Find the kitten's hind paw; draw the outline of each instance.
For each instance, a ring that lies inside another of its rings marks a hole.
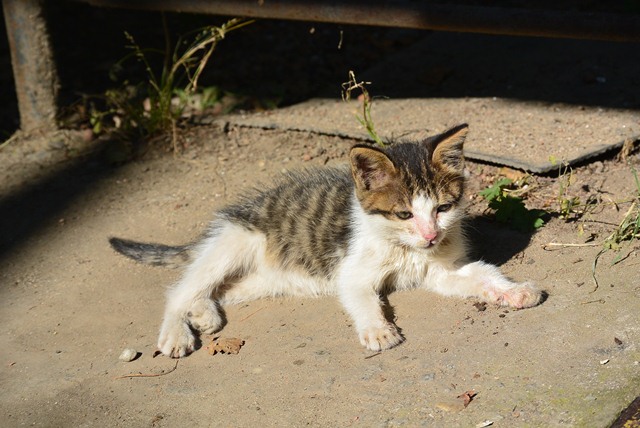
[[[187,317],[190,325],[195,329],[205,334],[212,334],[219,330],[223,324],[223,320],[214,301],[210,299],[206,299],[202,300],[199,300],[193,303],[187,314]]]
[[[399,344],[405,340],[394,325],[388,323],[381,327],[376,327],[372,326],[359,330],[359,336],[361,344],[371,351],[379,351],[391,348]]]
[[[167,322],[167,319],[163,323],[158,341],[158,348],[163,354],[172,358],[182,358],[195,350],[195,337],[188,324],[182,321]]]

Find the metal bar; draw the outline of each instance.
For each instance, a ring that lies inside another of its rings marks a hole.
[[[20,126],[23,131],[31,131],[36,129],[51,130],[56,128],[55,118],[57,109],[56,100],[59,84],[45,20],[43,14],[40,0],[3,0],[3,9],[11,55],[13,72],[20,116]]]
[[[155,10],[237,16],[379,26],[448,31],[510,35],[640,42],[640,15],[523,9],[445,4],[430,4],[424,1],[394,1],[376,2],[357,0],[346,1],[329,0],[133,0],[79,0],[96,6],[148,10]]]

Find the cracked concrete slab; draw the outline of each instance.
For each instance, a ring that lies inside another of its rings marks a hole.
[[[558,162],[579,163],[622,146],[626,139],[638,139],[640,135],[640,114],[631,110],[577,106],[537,102],[525,102],[494,98],[437,99],[419,99],[375,100],[371,110],[376,131],[385,140],[415,140],[463,122],[470,124],[470,135],[465,148],[466,156],[471,159],[507,166],[535,173],[546,173],[558,168]],[[257,128],[301,131],[373,141],[355,117],[362,114],[357,100],[347,103],[340,100],[313,99],[306,102],[278,110],[248,115],[235,115],[225,119],[231,125]]]

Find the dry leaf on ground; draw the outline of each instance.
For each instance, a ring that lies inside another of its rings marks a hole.
[[[436,407],[442,410],[449,412],[458,412],[464,410],[474,398],[478,394],[473,390],[469,390],[460,395],[455,398],[447,398],[440,402],[436,403]]]
[[[473,390],[469,390],[458,396],[456,397],[463,400],[463,404],[465,408],[466,408],[476,395],[476,392]]]
[[[213,338],[210,344],[205,347],[210,355],[215,355],[216,353],[229,354],[238,354],[241,347],[244,345],[245,341],[241,339],[235,338]]]

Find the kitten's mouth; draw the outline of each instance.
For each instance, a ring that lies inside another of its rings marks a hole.
[[[421,246],[425,249],[430,249],[436,246],[439,242],[439,240],[434,240],[430,241],[427,241]]]
[[[417,241],[416,240],[408,241],[401,240],[397,243],[410,249],[429,250],[433,249],[442,242],[442,238],[441,240],[439,236],[437,239],[429,240],[422,239]]]

